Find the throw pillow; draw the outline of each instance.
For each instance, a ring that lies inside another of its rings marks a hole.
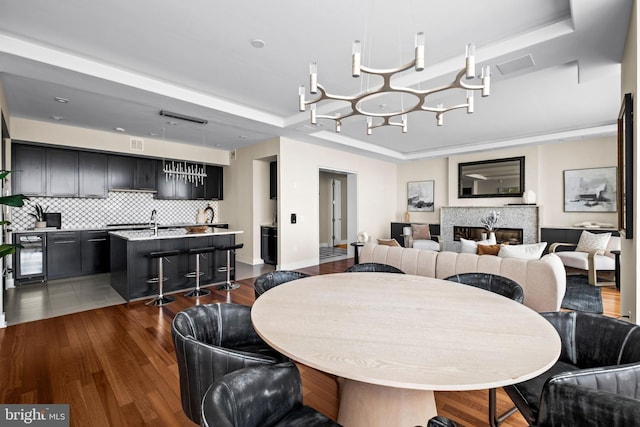
[[[542,242],[533,244],[509,245],[505,245],[501,247],[498,253],[498,256],[504,258],[515,258],[527,260],[538,259],[541,257],[547,244],[546,242]]]
[[[411,224],[412,234],[413,241],[414,240],[427,240],[431,239],[429,227],[429,225]]]
[[[507,242],[503,244],[488,245],[480,244],[477,245],[477,253],[480,255],[498,255],[499,252],[502,246],[502,245],[506,245],[509,243]]]
[[[575,251],[580,252],[586,252],[591,253],[599,251],[604,251],[607,247],[609,240],[611,236],[611,233],[593,233],[586,231],[582,231],[581,235]]]
[[[377,239],[378,244],[382,245],[393,246],[397,247],[402,246],[394,239]]]
[[[478,241],[471,240],[460,238],[461,246],[461,253],[469,253],[478,254],[478,245],[495,245],[496,243],[495,237],[486,240]]]

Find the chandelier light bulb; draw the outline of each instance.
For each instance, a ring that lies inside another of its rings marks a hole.
[[[316,106],[317,105],[313,104],[310,106],[311,114],[311,124],[316,125],[317,123]]]
[[[490,82],[491,76],[490,67],[488,64],[484,69],[483,67],[482,76],[482,80],[483,84],[482,95],[484,97],[486,97],[490,95]]]
[[[299,110],[300,112],[304,112],[306,108],[305,107],[305,89],[304,85],[300,85],[299,88]]]
[[[469,90],[467,90],[467,114],[472,114],[474,111],[474,102],[473,91]]]
[[[425,52],[424,49],[425,37],[423,32],[417,32],[415,40],[415,70],[419,72],[424,70],[424,63],[425,59],[424,56]]]
[[[356,78],[361,76],[361,43],[359,40],[355,40],[352,47],[352,76]]]
[[[408,127],[408,121],[407,114],[402,114],[401,118],[402,120],[402,133],[407,133]]]
[[[312,94],[316,94],[317,92],[317,62],[312,62],[310,65],[310,93]]]
[[[473,79],[475,76],[475,46],[473,43],[469,43],[466,48],[466,79]]]

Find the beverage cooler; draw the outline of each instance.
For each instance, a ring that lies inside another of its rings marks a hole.
[[[16,284],[41,281],[46,281],[46,233],[31,232],[29,233],[14,233],[14,243],[20,245],[16,250],[14,257],[14,277]]]

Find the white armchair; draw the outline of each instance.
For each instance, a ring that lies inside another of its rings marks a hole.
[[[405,247],[419,249],[426,249],[434,251],[440,251],[440,245],[438,236],[431,235],[429,229],[429,225],[425,224],[411,224],[411,227],[403,227],[403,236],[405,240],[404,245]]]
[[[621,242],[619,236],[611,236],[611,233],[591,233],[583,230],[580,240],[577,244],[559,242],[551,244],[549,252],[554,253],[560,258],[565,266],[577,269],[588,271],[588,280],[591,285],[597,286],[597,271],[615,271],[615,255],[610,251],[620,250]],[[557,250],[563,247],[574,247],[574,250]]]

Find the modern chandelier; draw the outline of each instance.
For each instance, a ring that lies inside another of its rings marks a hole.
[[[299,109],[302,113],[310,105],[311,124],[316,125],[318,119],[329,119],[335,121],[335,131],[340,133],[343,119],[354,116],[365,116],[367,120],[367,134],[371,135],[372,129],[385,126],[397,126],[402,127],[402,132],[407,133],[407,114],[416,111],[425,111],[435,113],[437,125],[441,127],[444,123],[443,117],[444,113],[457,109],[466,108],[468,114],[474,113],[474,91],[480,91],[483,97],[490,96],[490,67],[486,66],[482,69],[480,77],[482,84],[478,85],[470,84],[465,81],[475,78],[475,45],[469,44],[466,48],[466,61],[465,66],[456,76],[453,82],[445,85],[429,89],[415,89],[408,87],[399,87],[392,85],[392,77],[413,67],[417,73],[424,70],[424,33],[420,32],[416,34],[415,53],[415,58],[407,64],[391,69],[374,69],[361,64],[361,44],[359,40],[354,41],[352,53],[352,77],[357,78],[364,74],[374,75],[382,77],[383,83],[379,87],[350,96],[335,95],[328,93],[324,87],[318,83],[316,62],[312,62],[310,66],[310,78],[309,93],[314,94],[321,93],[318,97],[312,100],[305,100],[305,85],[300,85],[299,90]],[[386,112],[376,112],[368,110],[363,104],[366,99],[389,94],[400,94],[402,100],[403,93],[417,97],[419,102],[412,106],[401,106],[398,110]],[[426,99],[429,95],[453,89],[462,89],[467,91],[465,103],[447,107],[442,104],[438,104],[434,107],[426,106]],[[346,114],[322,115],[316,113],[316,105],[323,100],[347,101],[350,105],[352,110]],[[382,121],[373,122],[377,118],[381,117]],[[391,121],[399,116],[400,121]]]

